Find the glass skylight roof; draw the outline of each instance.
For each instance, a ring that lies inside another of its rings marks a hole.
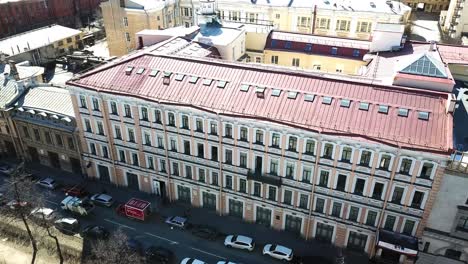
[[[162,77],[170,77],[172,74],[172,72],[164,72],[164,76]]]
[[[149,75],[151,77],[155,77],[158,73],[159,71],[154,69],[152,70],[151,71]]]
[[[360,102],[359,109],[362,110],[368,111],[369,107],[369,103],[365,102]]]
[[[139,68],[136,73],[140,75],[145,71],[145,68]]]
[[[443,63],[434,58],[431,55],[425,54],[413,62],[402,70],[399,72],[404,73],[413,74],[427,76],[432,77],[436,77],[447,78],[445,67]]]
[[[378,112],[381,113],[387,114],[388,112],[389,107],[386,105],[379,105]]]
[[[190,77],[189,82],[190,83],[194,84],[197,83],[198,79],[199,78],[195,76],[191,76],[193,77]]]
[[[292,99],[296,99],[298,94],[298,92],[293,91],[289,91],[291,92],[288,92],[288,94],[287,98]]]
[[[341,99],[340,106],[343,107],[349,108],[351,101],[347,99]]]
[[[398,116],[407,117],[408,117],[408,113],[409,111],[408,109],[400,108],[398,110]]]
[[[272,89],[272,96],[278,97],[279,95],[280,97],[281,91],[280,89]]]
[[[182,81],[183,80],[185,76],[182,74],[178,74],[175,76],[175,80],[180,81]]]
[[[264,93],[265,89],[265,87],[256,87],[255,92],[258,93]]]
[[[323,96],[322,103],[325,104],[330,105],[332,102],[332,97],[325,96],[324,98]]]
[[[315,95],[311,94],[305,94],[304,99],[305,101],[309,102],[313,102]]]
[[[243,84],[242,86],[241,84],[241,89],[240,90],[244,92],[247,92],[249,89],[249,85],[245,84]]]
[[[421,111],[419,112],[418,113],[418,119],[424,120],[428,120],[429,118],[429,112]]]
[[[218,81],[217,83],[217,87],[220,88],[225,88],[227,83],[226,81]]]
[[[212,81],[211,79],[204,79],[203,84],[203,85],[207,86],[211,85]]]

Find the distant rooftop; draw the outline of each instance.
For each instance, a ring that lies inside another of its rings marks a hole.
[[[187,56],[194,57],[210,57],[219,58],[220,56],[219,51],[215,47],[207,45],[181,37],[174,37],[170,39],[146,48],[144,52],[149,52],[155,54],[167,54]]]
[[[242,34],[245,32],[242,28],[235,28],[219,26],[205,25],[202,24],[200,27],[200,32],[193,39],[204,44],[210,45],[223,46],[230,44]]]
[[[225,3],[234,4],[242,3],[243,4],[249,4],[262,6],[281,7],[304,8],[312,8],[315,6],[322,9],[341,10],[356,12],[362,11],[367,12],[383,13],[398,14],[402,14],[411,10],[411,8],[404,4],[397,1],[389,1],[392,5],[386,4],[387,0],[259,0],[255,1],[249,0],[218,0],[219,4]]]
[[[27,93],[23,96],[15,103],[15,107],[22,107],[26,109],[32,109],[36,111],[43,111],[49,114],[55,114],[73,117],[75,116],[72,102],[71,97],[68,90],[59,87],[45,86],[38,86],[29,89]]]
[[[405,28],[405,26],[404,24],[386,23],[377,23],[374,29],[374,31],[383,31],[390,32],[403,33]]]
[[[31,50],[37,49],[51,44],[60,40],[75,36],[81,33],[81,31],[59,25],[52,25],[18,34],[4,39],[0,39],[0,53],[4,53],[8,55],[14,55],[19,54]]]
[[[299,33],[295,32],[272,31],[271,38],[273,39],[289,41],[306,43],[324,45],[328,46],[343,47],[368,50],[370,49],[371,42],[370,41],[354,39],[323,36]]]

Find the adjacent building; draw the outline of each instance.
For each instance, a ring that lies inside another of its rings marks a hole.
[[[8,38],[0,39],[0,56],[4,57],[5,60],[13,60],[17,62],[28,61],[34,65],[41,65],[53,61],[57,58],[64,55],[73,53],[74,50],[77,50],[83,47],[82,38],[83,33],[81,31],[59,25],[52,25],[22,33]]]
[[[439,23],[443,32],[449,37],[455,40],[460,40],[464,33],[468,32],[468,21],[467,23],[468,13],[467,2],[463,0],[451,0],[448,10],[446,12],[442,12],[440,18]]]
[[[412,10],[418,11],[422,11],[432,13],[437,13],[448,9],[449,5],[451,1],[449,0],[441,0],[443,1],[437,0],[403,0],[402,2],[412,8]]]
[[[411,11],[409,7],[400,2],[383,0],[347,1],[332,0],[328,1],[317,0],[311,1],[304,0],[282,1],[257,1],[243,0],[239,1],[217,0],[201,0],[191,1],[183,0],[161,1],[151,1],[129,0],[124,1],[110,0],[101,4],[111,55],[117,56],[125,54],[135,49],[137,42],[134,38],[135,34],[144,29],[162,29],[174,26],[183,26],[187,27],[198,25],[202,6],[213,6],[220,20],[225,22],[266,27],[268,31],[272,29],[330,36],[369,40],[374,29],[378,23],[406,23]],[[258,28],[251,31],[252,33],[257,32]]]
[[[247,221],[299,234],[307,239],[312,238],[398,262],[413,262],[418,252],[418,240],[422,235],[432,209],[452,148],[452,102],[448,92],[413,89],[325,78],[317,74],[273,68],[259,65],[241,64],[195,58],[140,53],[76,77],[68,82],[81,139],[83,160],[87,167],[87,174],[102,181],[162,196],[199,207],[203,207]]]

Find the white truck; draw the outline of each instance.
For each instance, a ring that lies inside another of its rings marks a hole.
[[[87,201],[87,199],[83,199],[83,200],[77,197],[69,196],[67,196],[61,203],[60,205],[63,210],[67,210],[80,215],[82,216],[86,216],[87,215],[94,209],[94,205]]]

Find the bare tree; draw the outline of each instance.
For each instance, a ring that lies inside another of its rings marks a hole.
[[[24,174],[24,162],[15,167],[11,174],[9,179],[5,185],[6,189],[6,193],[4,195],[5,199],[11,199],[10,203],[5,206],[1,207],[0,211],[0,215],[6,215],[10,216],[10,220],[19,218],[23,224],[26,230],[27,235],[31,244],[32,250],[32,254],[31,263],[34,264],[36,260],[37,256],[38,248],[38,244],[36,239],[33,234],[31,227],[28,221],[29,210],[29,206],[31,202],[33,197],[30,196],[32,185],[30,181],[24,180],[23,176]]]
[[[110,235],[110,237],[106,240],[102,240],[96,241],[91,245],[91,253],[89,258],[86,263],[93,264],[124,264],[128,263],[137,264],[144,263],[144,258],[140,254],[143,252],[136,252],[128,247],[127,242],[129,237],[120,229]]]

